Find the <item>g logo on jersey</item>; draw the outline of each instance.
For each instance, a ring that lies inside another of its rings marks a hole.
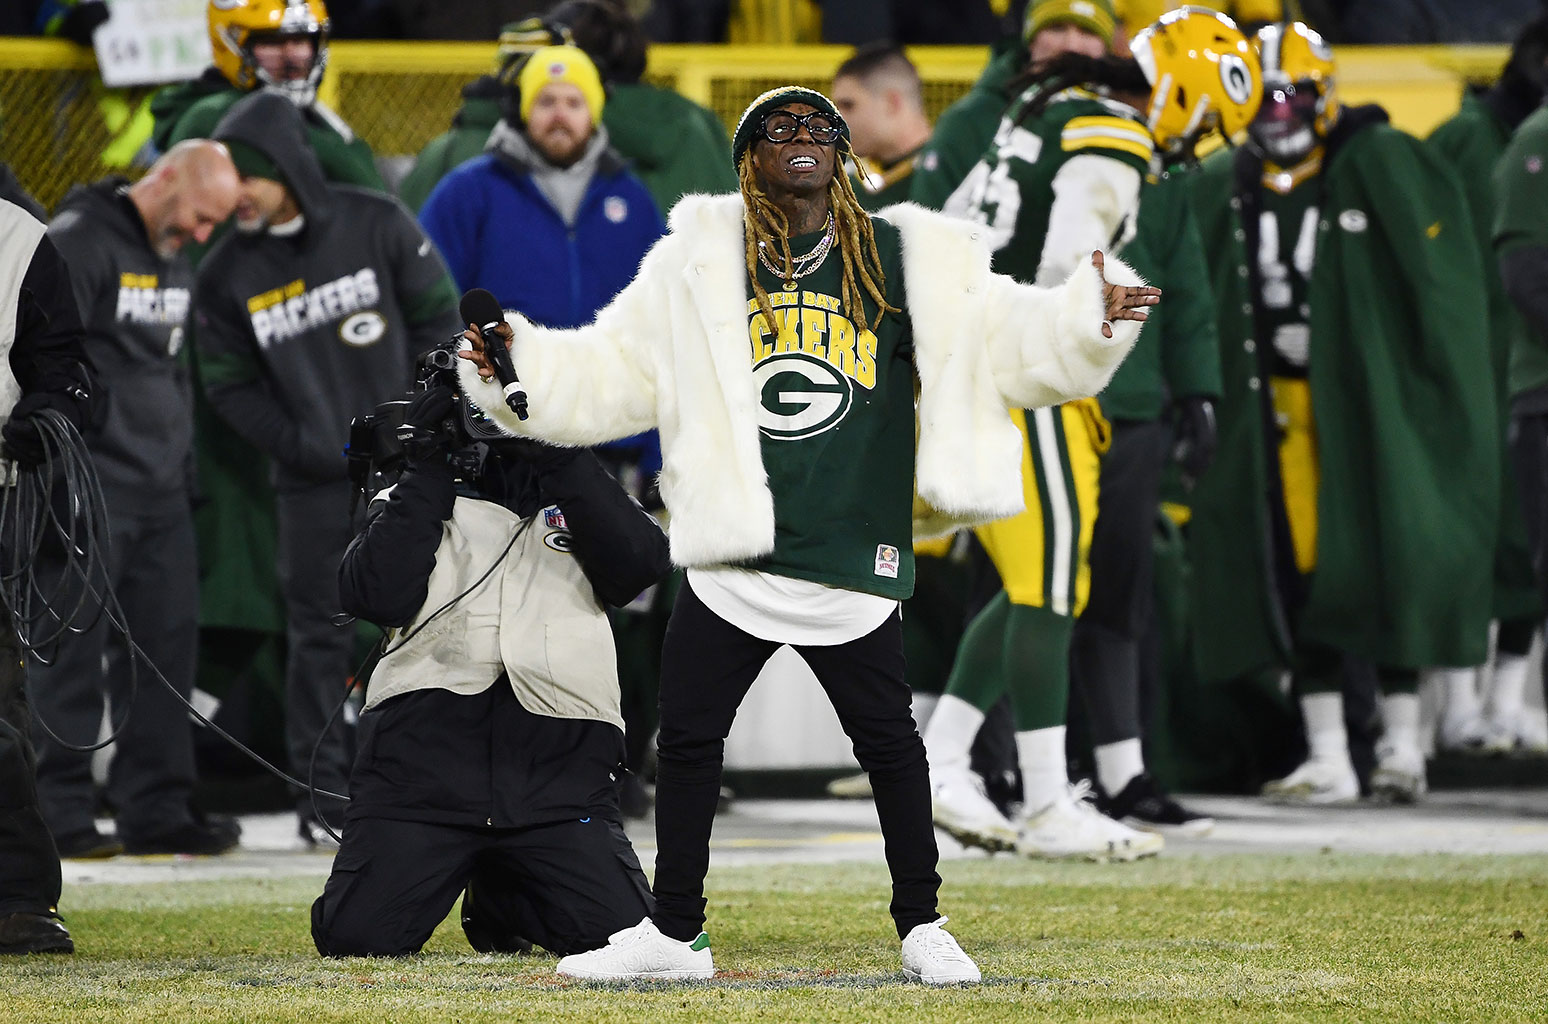
[[[789,352],[774,355],[761,361],[754,369],[754,378],[759,394],[758,418],[760,430],[773,439],[790,441],[808,438],[837,426],[848,412],[853,402],[852,386],[848,378],[828,362],[800,352]]]
[[[362,347],[375,343],[386,333],[386,320],[377,311],[364,311],[348,317],[340,324],[339,333],[341,339],[351,346]]]

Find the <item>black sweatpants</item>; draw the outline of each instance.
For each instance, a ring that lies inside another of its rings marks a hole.
[[[417,953],[466,887],[470,888],[480,933],[494,937],[496,948],[515,948],[520,938],[563,956],[603,946],[613,932],[638,924],[654,909],[645,876],[620,824],[598,817],[516,829],[468,827],[370,817],[351,817],[324,891],[312,906],[312,934],[318,951],[327,956],[396,956]]]
[[[191,722],[185,708],[145,664],[135,659],[117,630],[95,612],[96,598],[89,598],[79,617],[96,620],[93,629],[60,642],[52,665],[30,665],[36,717],[71,745],[95,744],[107,696],[113,725],[120,727],[109,772],[108,796],[115,809],[119,837],[128,840],[162,833],[192,823],[189,799],[195,776]],[[156,514],[140,514],[129,495],[109,495],[110,539],[106,570],[134,641],[184,699],[191,695],[197,654],[198,582],[192,508],[183,500]],[[93,828],[94,804],[90,753],[68,750],[39,729],[33,734],[39,757],[37,785],[43,813],[54,836],[64,836]]]
[[[323,728],[343,698],[353,668],[354,624],[338,625],[333,619],[341,614],[338,578],[343,555],[353,536],[349,515],[351,492],[347,481],[277,493],[279,579],[285,603],[287,647],[285,695],[285,731],[291,774],[307,781],[312,754]],[[318,749],[312,782],[318,790],[346,793],[350,764],[345,728],[337,718]],[[317,804],[330,820],[337,819],[338,803],[319,798]],[[312,800],[304,793],[297,804],[302,814],[311,814]]]
[[[708,871],[710,834],[719,794],[725,742],[739,706],[759,672],[781,644],[754,637],[713,614],[685,583],[678,595],[663,647],[656,803],[657,855],[654,888],[657,904],[655,923],[665,935],[688,942],[698,935],[705,921],[704,879]],[[869,773],[893,883],[891,910],[900,937],[937,918],[938,854],[932,822],[927,761],[911,712],[909,687],[905,684],[900,617],[894,615],[868,635],[838,646],[794,646],[829,696],[862,769]]]
[[[1172,432],[1169,422],[1120,420],[1114,421],[1111,445],[1101,462],[1099,503],[1090,552],[1090,596],[1085,610],[1075,624],[1071,652],[1072,688],[1078,691],[1094,745],[1103,745],[1140,737],[1140,642],[1153,611],[1154,537],[1160,485]]]
[[[40,813],[34,781],[35,757],[29,738],[30,723],[21,650],[7,611],[0,607],[0,917],[16,912],[45,913],[55,909],[61,892],[61,869],[54,843]]]

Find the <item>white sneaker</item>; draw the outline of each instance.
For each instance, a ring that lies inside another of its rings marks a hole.
[[[909,979],[932,985],[961,984],[975,984],[981,981],[981,973],[977,965],[962,949],[953,936],[942,927],[949,919],[943,916],[934,922],[915,926],[902,941],[902,967]]]
[[[708,937],[702,931],[693,942],[679,941],[663,935],[647,916],[640,924],[612,934],[607,945],[598,949],[561,958],[556,968],[559,974],[582,979],[616,981],[639,979],[705,980],[712,978],[715,972]]]
[[[1516,738],[1512,730],[1501,727],[1482,715],[1476,715],[1454,721],[1443,718],[1438,729],[1437,746],[1442,751],[1481,756],[1491,756],[1509,753],[1516,746]]]
[[[966,847],[978,846],[990,852],[1015,850],[1017,839],[1017,829],[986,796],[983,782],[979,776],[966,768],[931,769],[932,813],[934,823]]]
[[[1383,744],[1377,750],[1378,761],[1371,777],[1372,796],[1377,799],[1397,803],[1413,803],[1427,791],[1427,784],[1424,758],[1417,749],[1402,749]]]
[[[1508,738],[1512,744],[1511,748],[1515,753],[1529,755],[1540,755],[1548,752],[1548,718],[1539,710],[1521,708],[1510,716],[1498,715],[1490,717],[1491,727]]]
[[[1023,820],[1016,844],[1016,851],[1025,857],[1040,859],[1084,859],[1098,862],[1119,861],[1126,862],[1158,854],[1166,843],[1160,834],[1136,830],[1101,813],[1088,799],[1090,788],[1087,782],[1070,786],[1055,802]]]
[[[1358,778],[1349,759],[1312,757],[1284,778],[1266,783],[1262,788],[1261,794],[1270,801],[1279,803],[1323,805],[1352,803],[1358,800],[1360,791]]]
[[[830,796],[841,798],[870,798],[874,796],[869,774],[864,772],[857,774],[843,777],[832,780],[827,784],[826,790]]]

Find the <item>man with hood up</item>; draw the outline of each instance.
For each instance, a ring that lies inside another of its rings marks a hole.
[[[278,568],[287,611],[286,738],[292,773],[305,777],[326,722],[343,695],[350,671],[353,629],[333,623],[340,610],[337,577],[341,557],[351,538],[350,487],[343,455],[350,419],[407,390],[415,355],[445,342],[458,328],[457,294],[438,253],[399,202],[368,189],[327,183],[306,138],[300,114],[286,99],[260,92],[235,105],[214,130],[241,174],[242,193],[236,208],[236,231],[223,239],[201,264],[196,281],[197,342],[206,393],[217,414],[272,460],[279,521]],[[350,768],[341,734],[333,730],[318,747],[314,783],[319,789],[342,793]],[[300,835],[309,842],[325,841],[309,796],[300,803]]]

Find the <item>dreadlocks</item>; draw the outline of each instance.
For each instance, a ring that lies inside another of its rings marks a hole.
[[[875,302],[877,309],[868,326],[874,331],[884,313],[900,311],[885,301],[885,279],[869,217],[860,205],[841,166],[837,166],[827,193],[842,262],[842,300],[849,318],[856,324],[867,324],[861,289]],[[757,303],[773,334],[778,328],[771,301],[757,273],[759,245],[763,246],[773,260],[777,250],[788,280],[793,274],[793,260],[788,241],[789,222],[783,212],[767,197],[758,181],[750,148],[743,156],[738,168],[745,208],[746,265]]]
[[[1041,86],[1039,93],[1021,112],[1020,121],[1034,117],[1050,104],[1057,94],[1070,87],[1083,86],[1099,91],[1148,95],[1152,88],[1136,60],[1111,55],[1095,58],[1075,53],[1066,53],[1040,63],[1035,69],[1030,68],[1017,77],[1009,88],[1016,95],[1034,85]]]

